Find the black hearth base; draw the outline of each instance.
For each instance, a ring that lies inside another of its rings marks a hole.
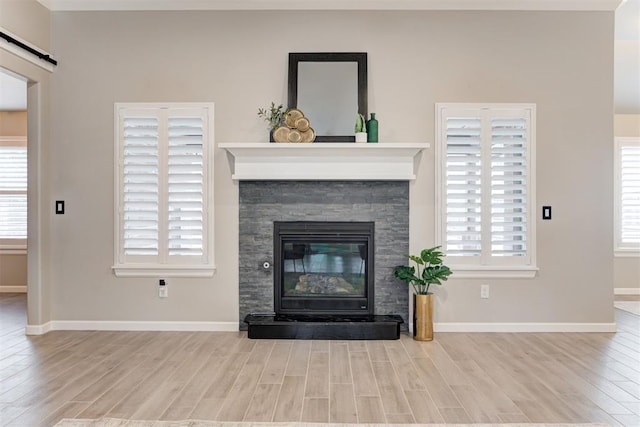
[[[314,316],[292,315],[277,316],[273,315],[257,315],[251,314],[246,316],[244,320],[248,325],[248,338],[255,339],[311,339],[334,340],[394,340],[400,338],[400,326],[404,321],[399,315],[350,316]]]

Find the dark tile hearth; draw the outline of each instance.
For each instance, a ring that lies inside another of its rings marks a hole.
[[[248,325],[248,337],[252,339],[311,339],[334,340],[392,340],[399,339],[401,326],[404,320],[398,315],[367,315],[345,316],[325,316],[317,315],[313,316],[297,315],[255,315],[251,314],[246,316],[244,320]]]

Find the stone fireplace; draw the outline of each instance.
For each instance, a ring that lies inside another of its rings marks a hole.
[[[274,268],[263,269],[263,261],[274,262],[274,227],[276,222],[310,221],[314,222],[349,221],[373,223],[375,228],[373,263],[373,315],[399,314],[405,321],[405,330],[408,312],[408,291],[405,285],[393,277],[393,268],[406,262],[406,256],[409,252],[409,181],[305,181],[301,182],[281,181],[241,181],[239,190],[240,196],[239,247],[240,257],[239,286],[240,328],[245,331],[247,326],[242,320],[249,313],[275,313]],[[296,269],[303,267],[299,260]]]
[[[429,144],[401,143],[357,144],[351,143],[307,144],[230,143],[218,145],[229,152],[232,169],[232,178],[239,181],[239,326],[241,330],[249,330],[250,339],[257,325],[266,330],[278,322],[300,325],[313,322],[325,329],[317,336],[315,330],[298,331],[293,325],[289,334],[270,331],[262,338],[304,338],[343,339],[343,330],[354,330],[351,339],[372,339],[367,324],[379,322],[395,330],[393,338],[398,338],[400,329],[407,330],[409,289],[392,275],[394,267],[405,263],[409,248],[409,184],[415,177],[416,155]],[[311,241],[304,241],[305,236],[292,236],[286,233],[282,240],[278,241],[283,224],[341,224],[337,228],[357,224],[367,224],[372,234],[363,241],[361,235],[351,240],[334,239],[340,230],[328,239],[313,233]],[[328,321],[321,317],[325,314],[336,317]],[[390,334],[384,333],[382,339],[389,339]],[[315,310],[310,320],[308,313]]]

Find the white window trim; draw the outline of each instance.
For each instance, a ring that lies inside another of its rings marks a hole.
[[[436,209],[435,228],[436,244],[444,246],[444,229],[443,224],[446,217],[446,207],[444,203],[446,182],[444,175],[446,164],[446,147],[443,142],[442,112],[446,109],[503,109],[507,110],[526,109],[530,111],[530,117],[532,125],[529,129],[528,160],[527,170],[528,170],[527,196],[529,240],[528,245],[529,264],[525,265],[494,264],[490,265],[483,265],[466,263],[456,263],[455,257],[448,257],[447,263],[454,273],[450,278],[473,279],[501,278],[530,279],[535,277],[538,270],[536,252],[536,225],[537,219],[536,208],[536,104],[532,103],[435,103],[435,110],[435,158]]]
[[[115,277],[160,277],[164,278],[171,277],[212,277],[215,271],[215,266],[211,265],[170,265],[148,264],[142,264],[138,265],[132,264],[125,264],[113,266]]]
[[[114,264],[112,268],[116,277],[212,277],[216,269],[214,262],[214,188],[214,103],[209,103],[195,102],[191,103],[114,103],[114,157],[115,161],[114,212],[115,221],[114,228]],[[136,263],[119,263],[121,240],[121,221],[119,212],[121,196],[121,151],[122,145],[119,139],[119,110],[124,108],[141,109],[183,108],[207,108],[209,112],[207,121],[208,135],[206,146],[204,150],[207,161],[207,167],[205,171],[205,178],[206,196],[205,200],[207,225],[205,231],[207,238],[206,263],[202,264],[182,264]]]
[[[614,257],[640,257],[640,245],[628,244],[621,243],[621,153],[621,148],[624,146],[635,145],[640,146],[640,137],[616,137],[614,140]]]
[[[539,270],[537,267],[519,266],[472,266],[468,265],[451,263],[448,257],[447,264],[454,273],[450,278],[475,278],[479,279],[498,278],[529,279],[534,278]]]
[[[27,255],[27,246],[25,245],[0,245],[0,255]]]

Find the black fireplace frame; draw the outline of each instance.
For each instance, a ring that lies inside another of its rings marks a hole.
[[[343,315],[352,316],[370,316],[374,314],[374,292],[375,276],[374,272],[375,238],[375,222],[340,222],[296,221],[292,222],[274,221],[274,309],[276,316],[298,315],[337,316]],[[282,272],[284,268],[283,245],[284,239],[288,242],[302,241],[307,242],[311,239],[315,239],[319,242],[326,242],[333,238],[340,242],[360,242],[365,241],[367,246],[367,262],[365,262],[365,293],[364,297],[344,296],[311,297],[299,296],[283,296],[283,281]]]

